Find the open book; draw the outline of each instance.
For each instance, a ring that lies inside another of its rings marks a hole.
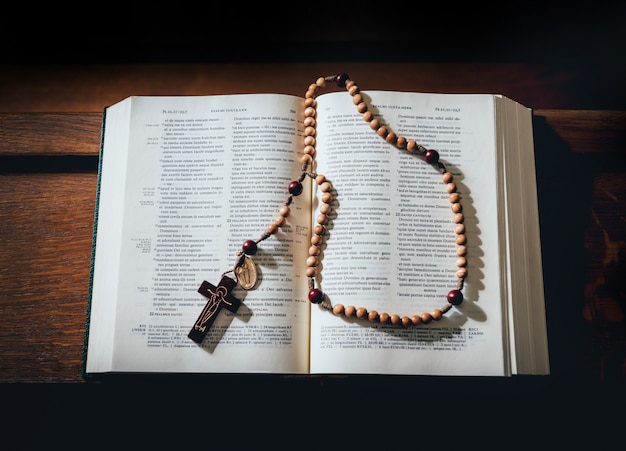
[[[223,308],[200,344],[187,337],[208,299],[198,291],[204,280],[216,286],[227,269],[232,268],[243,242],[263,234],[285,201],[288,184],[301,174],[304,98],[280,94],[196,96],[132,96],[104,109],[91,278],[83,370],[85,377],[105,373],[213,373],[368,374],[504,376],[519,374],[549,374],[531,110],[501,95],[440,94],[370,91],[362,93],[376,116],[393,131],[437,151],[456,182],[463,203],[468,251],[463,303],[450,309],[440,320],[415,326],[401,327],[342,317],[309,302],[306,269],[310,236],[320,202],[309,178],[304,179],[304,192],[294,200],[285,225],[262,244],[254,259],[259,276],[259,285],[248,291],[236,286],[230,294],[242,303],[234,313]],[[321,287],[332,303],[410,315],[443,307],[448,291],[455,286],[455,235],[448,196],[440,174],[421,158],[387,143],[369,128],[345,91],[323,93],[317,97],[316,173],[323,174],[334,186],[333,216],[323,253]]]

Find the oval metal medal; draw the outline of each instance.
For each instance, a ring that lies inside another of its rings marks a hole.
[[[238,282],[243,289],[247,290],[251,290],[256,285],[258,276],[256,265],[252,259],[248,257],[244,257],[239,266],[236,267],[234,271]]]

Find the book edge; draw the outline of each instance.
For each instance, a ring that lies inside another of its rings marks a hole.
[[[88,287],[88,293],[85,322],[85,328],[83,340],[83,348],[81,360],[81,376],[86,379],[91,379],[91,373],[87,373],[87,365],[88,349],[91,315],[91,309],[93,294],[93,289],[95,262],[96,243],[97,237],[100,196],[104,140],[108,106],[103,108],[102,115],[102,121],[100,135],[100,144],[98,166],[97,170],[98,172],[96,184],[96,196],[94,208],[94,222],[92,230],[92,246],[91,250]]]

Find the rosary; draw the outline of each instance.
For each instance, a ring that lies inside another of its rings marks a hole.
[[[258,244],[275,234],[285,222],[294,198],[303,192],[303,182],[307,176],[314,180],[321,193],[321,203],[315,226],[312,232],[306,267],[309,291],[308,298],[311,303],[319,305],[337,315],[362,319],[374,323],[405,327],[415,326],[439,320],[454,306],[460,305],[463,300],[462,291],[467,270],[465,226],[460,197],[452,175],[439,160],[439,155],[436,150],[428,149],[412,140],[398,135],[380,122],[369,109],[355,82],[346,73],[318,78],[308,89],[305,95],[303,155],[301,159],[302,166],[299,178],[289,184],[287,201],[280,207],[278,216],[257,240],[249,239],[244,241],[233,268],[223,273],[217,287],[205,281],[197,291],[209,300],[187,336],[195,342],[201,344],[222,307],[234,313],[242,303],[230,293],[237,285],[246,290],[254,289],[258,279],[258,273],[252,257],[258,251]],[[316,152],[316,96],[319,89],[325,87],[327,82],[334,82],[341,88],[345,88],[351,96],[357,110],[375,133],[387,142],[401,150],[420,155],[426,163],[430,164],[440,173],[448,194],[453,218],[456,246],[456,272],[457,286],[447,294],[447,303],[440,309],[409,316],[379,312],[362,307],[346,306],[341,304],[331,305],[323,291],[316,286],[322,244],[327,233],[326,229],[333,199],[332,186],[325,176],[314,172],[314,159]],[[233,272],[235,279],[226,275]]]

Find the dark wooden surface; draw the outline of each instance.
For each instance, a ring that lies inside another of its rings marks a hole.
[[[596,439],[624,415],[608,413],[622,408],[626,397],[626,297],[623,283],[626,273],[626,100],[623,84],[626,74],[620,18],[624,8],[607,5],[606,10],[567,12],[549,8],[531,16],[526,9],[515,23],[498,22],[488,31],[486,18],[479,34],[466,39],[471,26],[459,24],[455,33],[434,37],[432,24],[418,35],[404,27],[395,38],[385,37],[389,23],[370,39],[363,38],[359,20],[347,31],[327,38],[305,33],[278,48],[282,30],[275,29],[264,39],[237,41],[211,34],[212,47],[198,45],[199,31],[172,41],[149,34],[120,35],[120,20],[143,17],[134,7],[127,16],[106,12],[92,25],[63,20],[64,29],[35,48],[3,27],[8,58],[0,65],[0,387],[9,424],[18,439],[31,438],[34,444],[54,443],[85,448],[76,429],[102,433],[88,418],[112,425],[99,408],[116,411],[123,430],[145,429],[133,444],[162,444],[158,421],[146,420],[149,411],[183,424],[191,417],[196,427],[215,426],[214,418],[187,414],[198,399],[207,400],[212,386],[225,384],[228,402],[211,405],[246,429],[261,421],[256,437],[262,440],[278,423],[317,435],[319,443],[326,443],[319,429],[341,428],[341,422],[357,418],[382,444],[399,443],[390,424],[426,424],[429,435],[440,437],[473,419],[472,435],[458,436],[459,442],[482,441],[506,430],[508,438],[522,436],[529,447],[537,445],[532,437],[540,430],[557,440],[578,434],[555,430],[557,418],[592,430],[581,434]],[[254,92],[279,92],[300,95],[316,76],[346,71],[364,88],[434,92],[501,93],[535,109],[534,128],[547,315],[552,374],[546,378],[481,379],[370,376],[366,377],[306,377],[223,375],[186,378],[133,378],[107,383],[85,382],[80,375],[86,307],[102,108],[133,94],[190,95]],[[304,56],[292,61],[286,54],[299,48]],[[31,424],[43,425],[43,431],[29,436]],[[360,434],[344,430],[346,444]],[[407,409],[411,414],[399,416],[382,414]],[[371,432],[374,426],[387,421],[385,431]],[[491,411],[484,424],[476,412]],[[531,409],[532,427],[528,417],[514,413]],[[407,437],[401,446],[422,442]],[[233,434],[224,434],[217,440],[232,441]],[[335,21],[321,26],[332,33]],[[243,51],[241,58],[232,57],[234,48]],[[74,36],[84,36],[82,51]],[[114,437],[102,440],[113,447]]]
[[[0,288],[0,382],[79,382],[88,280],[102,107],[135,93],[151,94],[253,92],[259,84],[261,91],[298,94],[318,74],[332,73],[337,64],[320,63],[307,66],[284,64],[213,64],[74,67],[12,68],[0,98],[0,129],[1,182],[0,187],[0,275],[3,279]],[[455,75],[468,72],[466,64],[442,64],[342,63],[341,67],[366,87],[368,82],[380,89],[419,90],[425,85],[433,91],[474,92],[500,92],[528,105],[535,105],[535,134],[542,231],[553,372],[580,372],[591,381],[626,381],[626,342],[623,333],[624,300],[619,277],[624,264],[624,219],[626,192],[623,175],[626,129],[626,109],[575,109],[576,97],[565,99],[560,109],[558,83],[564,76],[545,66],[506,64],[475,66],[474,73],[480,73],[471,86]],[[397,80],[376,74],[402,73]],[[31,80],[28,75],[44,73],[48,76]],[[527,89],[519,89],[520,73]],[[253,81],[244,76],[249,73],[258,74]],[[32,334],[34,325],[45,324]]]

